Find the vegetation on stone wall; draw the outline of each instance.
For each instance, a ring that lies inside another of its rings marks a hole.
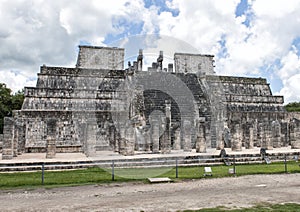
[[[11,89],[9,88],[7,88],[6,84],[2,83],[0,83],[0,134],[4,133],[3,132],[3,125],[4,117],[11,116],[12,116],[12,111],[21,109],[24,99],[24,91],[19,91],[14,94],[13,94]]]
[[[300,112],[300,102],[294,102],[287,104],[285,107],[288,112]]]

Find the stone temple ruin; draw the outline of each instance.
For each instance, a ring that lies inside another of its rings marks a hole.
[[[210,55],[175,53],[174,58],[174,65],[169,63],[167,68],[163,67],[163,52],[160,52],[156,62],[146,71],[142,71],[143,61],[143,53],[140,49],[136,62],[128,62],[128,68],[124,69],[124,49],[103,47],[80,46],[76,67],[72,68],[42,66],[39,73],[36,87],[25,87],[25,99],[21,110],[15,111],[12,118],[5,118],[3,138],[2,159],[11,159],[22,153],[35,152],[46,152],[46,158],[54,158],[56,153],[66,152],[83,152],[88,156],[92,156],[102,151],[108,151],[117,152],[123,155],[132,155],[138,153],[168,153],[173,150],[190,151],[195,148],[197,152],[206,152],[206,148],[230,148],[237,151],[247,148],[260,147],[269,149],[291,145],[294,148],[300,148],[300,121],[288,115],[283,106],[283,96],[273,96],[266,79],[240,77],[218,76],[214,74],[214,57]]]

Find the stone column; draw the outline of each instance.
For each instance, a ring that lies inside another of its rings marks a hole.
[[[13,140],[14,134],[13,136],[14,128],[14,119],[9,117],[4,117],[4,121],[3,138],[2,156],[3,161],[4,160],[12,159],[13,157]]]
[[[181,145],[180,132],[180,128],[177,128],[174,132],[174,140],[173,149],[175,150],[179,150],[181,149]]]
[[[227,123],[225,121],[224,129],[222,135],[222,139],[224,143],[224,146],[228,148],[229,147],[231,147],[231,133],[229,128],[228,127]]]
[[[79,126],[80,126],[79,130],[80,128],[79,134],[79,138],[82,144],[82,149],[83,153],[86,153],[86,143],[87,137],[86,139],[87,133],[87,127],[86,123],[80,123]]]
[[[192,150],[191,143],[191,138],[192,140],[191,133],[191,121],[189,120],[184,120],[183,123],[183,140],[184,146],[183,144],[184,151],[190,151]]]
[[[280,148],[281,146],[281,126],[280,124],[277,120],[272,122],[272,139],[273,147],[276,148]]]
[[[254,145],[254,129],[255,128],[251,127],[249,129],[249,138],[248,149],[253,149]]]
[[[14,133],[13,140],[13,156],[16,157],[17,157],[18,153],[18,138],[19,140],[18,125],[16,123],[15,121],[14,130],[13,135]]]
[[[146,143],[144,135],[144,131],[143,127],[139,126],[135,127],[135,141],[136,139],[135,146],[135,150],[138,151],[144,151],[146,148]]]
[[[151,144],[150,133],[150,129],[148,128],[146,129],[145,130],[143,134],[144,134],[144,135],[146,146],[145,150],[146,152],[150,152],[151,150]]]
[[[169,141],[170,141],[168,134],[169,134],[167,130],[166,131],[165,130],[160,138],[160,143],[161,143],[160,147],[161,153],[170,153],[171,149],[171,146]]]
[[[294,149],[300,149],[300,129],[299,124],[300,126],[300,121],[296,119],[293,119],[290,123],[290,128],[289,126],[290,134],[290,138],[291,148]]]
[[[85,152],[86,156],[89,157],[96,156],[96,135],[95,124],[91,123],[87,123],[86,128],[86,133]]]
[[[257,120],[255,120],[253,126],[253,146],[257,146],[258,138],[258,125]]]
[[[135,141],[136,136],[135,134],[135,130],[131,122],[132,121],[127,121],[126,123],[125,138],[121,141],[124,141],[124,147],[123,145],[124,150],[123,155],[134,155],[134,152],[136,140]]]
[[[171,114],[171,102],[169,101],[165,101],[165,105],[166,109],[165,107],[166,119],[166,132],[165,130],[167,138],[166,139],[166,144],[167,152],[170,152],[171,150],[171,117],[172,119]]]
[[[3,134],[0,134],[0,153],[2,153],[3,141]]]
[[[271,128],[268,123],[267,127],[266,125],[264,129],[265,138],[264,142],[262,144],[262,148],[264,148],[268,150],[272,150],[273,148],[273,144],[272,137],[273,137]]]
[[[56,152],[56,127],[57,123],[56,119],[50,119],[48,120],[47,121],[47,133],[46,154],[46,158],[52,159],[50,158],[55,158]]]
[[[170,127],[171,125],[171,103],[168,101],[166,101],[165,104],[165,115],[166,113],[165,123],[164,127],[162,129],[164,130],[162,135],[161,138],[161,149],[162,153],[169,153],[171,150],[171,131]]]
[[[222,130],[218,127],[216,131],[217,141],[217,148],[215,149],[219,150],[224,149],[225,146],[223,138],[223,130]]]
[[[152,145],[152,149],[153,153],[158,153],[159,151],[159,125],[157,121],[153,120],[151,124],[151,131]]]
[[[18,127],[18,138],[19,136],[18,141],[18,155],[20,155],[25,152],[25,131],[26,129],[24,123],[22,122]]]
[[[116,140],[117,145],[116,146],[118,147],[117,152],[119,152],[121,154],[123,146],[122,146],[124,141],[123,140],[125,136],[125,124],[124,122],[123,127],[118,126],[117,131],[118,129],[117,133],[118,131],[117,138],[117,142]],[[118,125],[121,123],[117,123]]]
[[[289,144],[289,123],[287,122],[281,122],[281,146],[287,147]]]
[[[196,152],[201,153],[205,153],[206,151],[206,145],[205,132],[205,128],[204,123],[200,122],[197,122],[197,128],[198,134],[197,132],[196,148]]]
[[[266,140],[266,136],[264,128],[262,123],[259,123],[258,126],[258,131],[259,133],[257,145],[259,147],[263,147],[264,144]]]
[[[242,149],[242,135],[243,137],[241,130],[241,128],[239,124],[236,124],[234,127],[232,142],[230,143],[232,143],[231,147],[232,151],[241,151]]]

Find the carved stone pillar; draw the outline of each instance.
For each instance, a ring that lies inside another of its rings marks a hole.
[[[258,125],[257,120],[255,120],[253,126],[253,146],[257,146],[258,140]]]
[[[14,119],[9,117],[5,117],[4,120],[3,138],[2,156],[2,159],[5,160],[12,159],[13,157],[13,140],[14,134],[13,136],[14,128]]]
[[[159,123],[157,121],[153,120],[151,124],[151,130],[152,146],[152,150],[154,153],[158,153],[159,151]]]
[[[145,150],[146,152],[150,152],[151,150],[151,142],[150,133],[150,129],[148,128],[144,131],[143,135],[144,134],[145,141],[146,145],[146,149]]]
[[[174,140],[173,149],[175,150],[179,150],[181,149],[181,145],[180,132],[180,128],[177,128],[174,132]]]
[[[17,157],[18,153],[18,145],[19,133],[17,124],[15,122],[14,130],[13,135],[14,133],[13,140],[13,156],[16,157]]]
[[[191,143],[191,138],[192,140],[191,133],[191,121],[187,120],[184,120],[183,123],[183,145],[184,151],[190,151],[192,150]]]
[[[224,129],[222,135],[222,139],[225,147],[231,147],[231,136],[232,138],[230,130],[227,125],[227,123],[225,123]]]
[[[263,124],[261,123],[259,123],[258,126],[258,134],[259,134],[257,143],[257,147],[263,147],[266,141],[266,135]]]
[[[85,148],[86,152],[85,153],[87,156],[88,157],[96,156],[96,133],[95,124],[91,123],[87,123],[86,128],[86,140],[85,144],[86,150]]]
[[[196,152],[201,153],[205,153],[206,151],[206,145],[205,132],[205,128],[204,123],[200,122],[197,122],[197,131],[198,129],[196,144]]]
[[[169,153],[171,150],[171,128],[170,130],[171,124],[171,105],[169,101],[166,101],[165,104],[165,115],[166,113],[165,123],[163,127],[162,128],[163,132],[161,138],[160,137],[161,145],[161,152],[164,153]]]
[[[135,143],[135,130],[130,121],[129,120],[126,124],[125,129],[125,135],[120,141],[120,154],[127,156],[130,155],[134,155]]]
[[[55,158],[56,152],[56,127],[57,123],[56,119],[50,119],[48,120],[47,121],[47,133],[46,154],[46,158],[52,159],[50,158]]]
[[[20,155],[25,152],[25,131],[26,129],[24,124],[22,121],[22,124],[21,122],[19,126],[18,124],[18,142],[17,140],[18,144],[18,155]]]
[[[217,148],[215,149],[219,150],[224,149],[225,146],[223,136],[223,130],[222,130],[219,128],[218,127],[216,131],[217,140],[216,138],[217,142]]]
[[[249,138],[248,149],[253,149],[254,145],[254,129],[255,128],[251,127],[249,129]]]
[[[232,139],[232,140],[231,144],[232,143],[231,147],[232,151],[241,151],[242,149],[242,136],[243,136],[240,125],[238,124],[237,123],[234,127]]]
[[[271,128],[268,123],[264,128],[264,132],[265,138],[264,142],[262,144],[262,148],[264,148],[268,150],[272,150],[273,148],[273,141],[272,139],[273,137]]]
[[[272,122],[272,139],[273,147],[276,148],[280,148],[281,146],[281,126],[280,124],[277,120]]]
[[[290,131],[290,138],[291,148],[294,149],[300,149],[300,121],[296,119],[292,119],[294,120],[291,120],[289,129]]]

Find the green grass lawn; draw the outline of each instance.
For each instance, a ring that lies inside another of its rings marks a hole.
[[[54,187],[76,185],[92,184],[111,183],[112,181],[111,169],[104,169],[97,167],[79,170],[53,171],[45,171],[44,176],[44,187]],[[146,182],[147,177],[168,177],[174,180],[195,179],[204,178],[204,167],[178,167],[178,179],[176,179],[176,168],[115,168],[115,182],[122,182],[138,180]],[[0,189],[23,188],[37,187],[42,186],[42,174],[40,170],[36,172],[0,173]],[[241,165],[236,165],[236,176],[256,174],[266,174],[285,173],[284,163],[263,164]],[[234,167],[221,165],[219,166],[212,166],[213,175],[205,178],[228,177],[233,176],[228,173],[228,169]],[[287,167],[289,173],[300,173],[299,163],[293,161],[289,161]]]

